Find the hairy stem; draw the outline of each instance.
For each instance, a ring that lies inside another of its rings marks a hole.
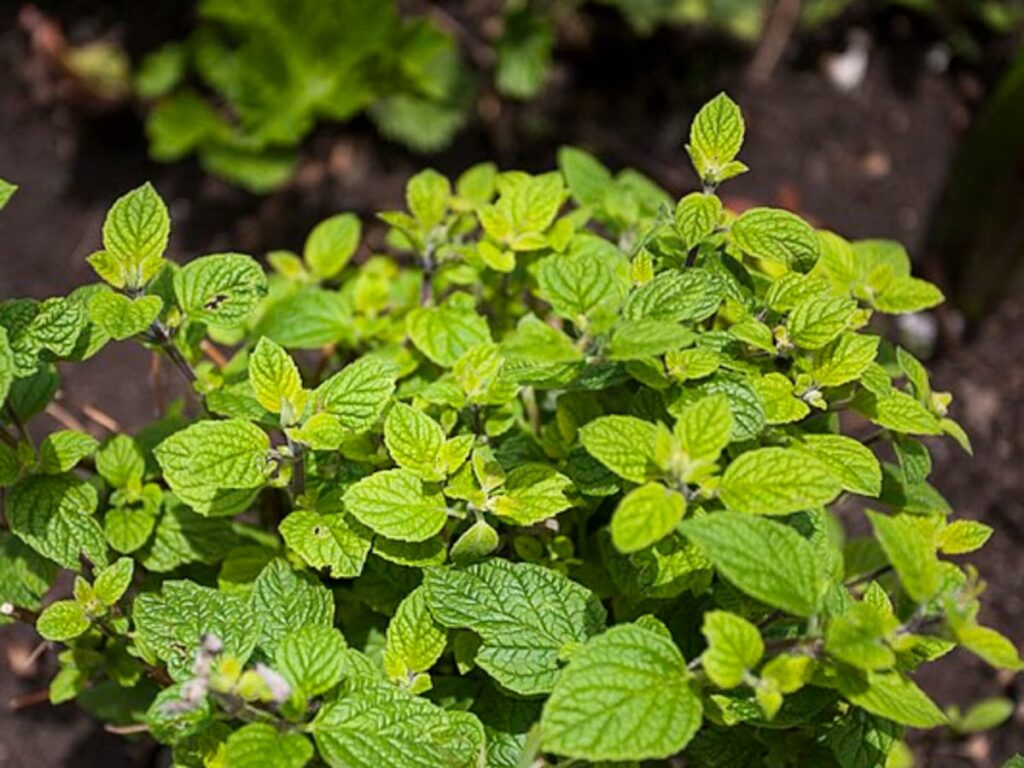
[[[292,455],[292,474],[290,484],[291,494],[294,501],[305,493],[306,487],[305,449],[303,445],[294,442],[288,437],[288,445]]]
[[[434,302],[432,278],[435,267],[431,249],[427,247],[422,256],[423,282],[421,288],[420,301],[420,305],[424,307],[431,305]]]
[[[174,343],[169,329],[160,321],[156,319],[150,327],[150,332],[153,338],[190,385],[195,383],[197,376],[194,369]]]

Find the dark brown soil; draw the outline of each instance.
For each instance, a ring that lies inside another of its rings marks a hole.
[[[426,161],[450,175],[479,160],[497,157],[504,167],[551,168],[559,145],[570,142],[592,151],[613,167],[636,166],[679,195],[695,185],[682,148],[695,107],[723,87],[742,103],[749,123],[744,159],[754,170],[724,189],[731,203],[788,206],[850,237],[892,237],[907,243],[917,258],[925,242],[928,223],[956,145],[990,79],[976,72],[931,73],[922,64],[929,38],[897,15],[871,20],[871,64],[865,82],[850,95],[836,90],[822,74],[817,60],[841,41],[845,24],[797,46],[765,85],[749,86],[742,76],[750,52],[724,41],[697,40],[687,32],[665,31],[645,40],[626,35],[614,17],[598,13],[566,45],[545,98],[531,105],[505,106],[495,121],[477,121],[450,150],[425,160],[382,142],[359,120],[343,129],[319,129],[295,184],[263,201],[203,177],[191,162],[168,168],[147,161],[139,118],[130,105],[92,117],[61,103],[40,103],[25,80],[28,49],[16,24],[15,3],[0,5],[0,174],[23,187],[0,219],[0,297],[53,295],[94,279],[83,258],[98,246],[103,213],[114,197],[151,178],[171,205],[175,225],[170,254],[180,260],[227,248],[259,254],[271,248],[297,248],[312,223],[337,210],[373,211],[401,205],[403,181]],[[1024,572],[1018,565],[1024,541],[1024,499],[1019,467],[1024,466],[1024,310],[1013,300],[987,320],[970,345],[948,351],[938,365],[935,384],[958,394],[957,410],[975,439],[976,457],[970,462],[948,443],[935,445],[936,482],[962,516],[985,520],[999,531],[978,566],[990,586],[984,619],[1020,642],[1024,636]],[[25,628],[0,630],[0,767],[144,766],[153,752],[101,731],[72,707],[26,706],[12,711],[5,702],[41,690],[54,669],[52,655],[45,654],[29,673],[14,674],[37,641]],[[129,429],[149,419],[155,404],[147,378],[149,357],[129,345],[113,345],[92,362],[74,369],[63,404],[81,418],[84,406],[97,406]],[[185,3],[41,3],[58,14],[73,39],[113,33],[141,51],[187,27]],[[963,742],[935,736],[916,743],[924,766],[995,766],[1024,746],[1024,714],[992,733]],[[1020,699],[1022,689],[959,653],[927,669],[923,683],[942,705],[997,694]]]

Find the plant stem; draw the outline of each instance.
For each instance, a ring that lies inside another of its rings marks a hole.
[[[426,248],[422,256],[423,280],[420,297],[420,306],[425,307],[433,304],[433,291],[432,278],[435,266],[430,248]]]
[[[854,587],[871,581],[893,570],[892,565],[886,565],[875,569],[852,580],[845,583],[844,586],[848,588]]]
[[[195,371],[174,343],[169,330],[161,321],[155,320],[150,327],[150,333],[174,365],[190,384],[194,384],[197,379]]]
[[[297,499],[305,493],[306,487],[305,456],[305,449],[303,445],[294,442],[288,437],[288,445],[292,455],[292,474],[290,484],[290,488],[293,501]]]
[[[15,426],[19,435],[21,440],[33,446],[33,442],[28,432],[24,423],[10,403],[6,404],[6,411],[10,420]]]
[[[0,605],[0,615],[2,615],[29,625],[34,625],[39,615],[37,612],[24,609],[9,603],[4,603]]]

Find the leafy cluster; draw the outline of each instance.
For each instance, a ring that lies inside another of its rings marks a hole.
[[[297,146],[319,121],[343,121],[367,111],[383,132],[423,151],[446,144],[463,119],[470,87],[454,40],[424,17],[402,17],[393,0],[201,0],[198,6],[199,25],[187,41],[166,46],[147,58],[138,77],[141,95],[159,99],[149,117],[147,129],[154,158],[168,162],[197,151],[205,170],[257,191],[269,191],[291,175]],[[200,81],[194,85],[184,80],[191,71]]]
[[[928,480],[931,461],[925,437],[948,435],[969,452],[970,443],[917,358],[878,336],[876,315],[923,311],[943,300],[936,286],[912,276],[906,252],[894,242],[850,242],[779,209],[726,210],[714,190],[747,168],[737,159],[745,131],[738,106],[721,94],[698,113],[687,148],[703,186],[677,203],[635,171],[611,172],[583,151],[563,149],[559,171],[537,175],[476,165],[452,183],[430,170],[409,180],[406,210],[385,212],[387,253],[360,254],[361,221],[344,213],[317,225],[300,253],[272,252],[270,276],[246,254],[212,254],[179,266],[163,258],[170,230],[167,209],[149,184],[116,201],[103,227],[103,248],[88,259],[103,281],[45,301],[17,299],[0,303],[0,486],[6,487],[0,546],[0,599],[5,617],[33,621],[43,638],[66,645],[49,693],[55,702],[74,699],[107,721],[146,729],[184,767],[354,768],[624,764],[682,755],[690,766],[883,766],[898,752],[903,729],[941,727],[948,717],[913,681],[914,669],[960,646],[996,667],[1017,671],[1023,665],[1012,642],[976,621],[982,585],[971,567],[949,559],[981,548],[993,531],[981,523],[957,519]],[[124,338],[164,355],[192,385],[191,398],[132,436],[53,431],[36,446],[24,424],[43,409],[59,385],[56,362],[77,362]],[[76,572],[72,596],[42,606],[59,568]]]

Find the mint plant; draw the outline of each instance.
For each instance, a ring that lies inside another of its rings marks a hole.
[[[1019,671],[1023,664],[1012,641],[976,621],[983,584],[961,556],[981,548],[993,531],[979,522],[957,519],[931,483],[928,438],[948,436],[969,453],[970,444],[919,359],[880,337],[876,315],[924,311],[943,300],[938,287],[912,276],[908,254],[893,241],[850,242],[779,209],[726,210],[717,186],[747,169],[738,158],[745,129],[738,106],[721,94],[698,113],[687,148],[702,185],[677,203],[635,171],[612,172],[581,150],[563,150],[558,171],[536,175],[475,165],[453,183],[430,169],[408,181],[405,210],[383,212],[387,252],[360,252],[361,221],[346,213],[316,226],[301,252],[269,253],[270,274],[246,254],[212,254],[179,266],[164,258],[171,222],[157,191],[147,184],[114,203],[90,263],[102,281],[47,300],[13,299],[0,304],[0,483],[5,489],[0,547],[0,616],[33,623],[42,637],[63,646],[50,700],[74,700],[108,722],[171,746],[176,766],[397,767],[638,764],[679,755],[692,766],[886,766],[906,730],[944,727],[948,715],[914,683],[914,670],[960,647],[998,668]],[[162,355],[190,386],[190,397],[135,434],[92,435],[27,427],[60,386],[57,364],[72,364],[122,339]],[[60,568],[75,572],[73,594],[49,594]]]

